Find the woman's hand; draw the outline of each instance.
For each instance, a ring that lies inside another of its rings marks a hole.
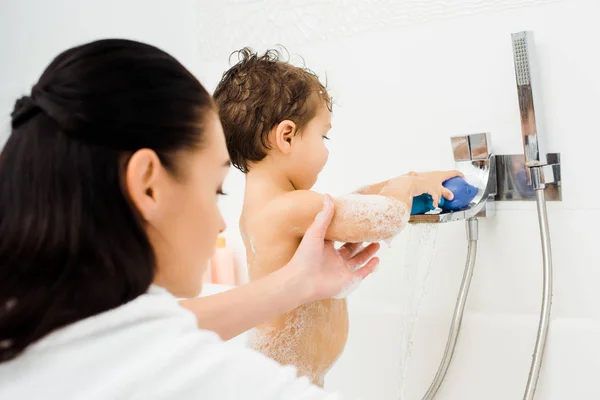
[[[379,244],[375,243],[364,248],[359,244],[346,244],[336,251],[333,242],[325,240],[325,235],[334,213],[334,203],[330,195],[325,195],[324,207],[306,232],[294,256],[285,268],[294,268],[301,276],[300,283],[303,287],[307,301],[312,301],[334,297],[357,280],[361,280],[373,272],[379,261],[374,255],[379,249]]]

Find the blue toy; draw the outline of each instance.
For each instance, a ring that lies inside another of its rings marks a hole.
[[[476,197],[478,190],[475,186],[470,185],[463,177],[456,177],[450,179],[443,183],[443,186],[450,190],[454,195],[454,199],[450,201],[442,198],[438,206],[444,211],[458,211],[468,206],[472,200]],[[411,211],[411,215],[415,215],[424,214],[435,209],[432,197],[428,194],[423,194],[413,198],[413,202]]]

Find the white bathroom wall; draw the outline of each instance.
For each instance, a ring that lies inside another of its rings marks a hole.
[[[146,1],[6,0],[0,3],[0,136],[8,133],[8,114],[16,97],[28,90],[52,57],[67,47],[96,38],[114,36],[138,39],[156,44],[180,58],[211,91],[228,65],[230,51],[249,45],[261,50],[281,44],[326,79],[335,101],[330,160],[317,185],[318,190],[337,194],[408,171],[453,167],[449,136],[482,131],[491,132],[496,154],[521,153],[520,130],[509,33],[522,30],[535,30],[538,53],[545,124],[541,133],[548,150],[562,153],[564,201],[548,206],[556,272],[551,332],[536,399],[549,400],[600,398],[600,390],[595,380],[600,367],[600,262],[594,250],[600,218],[594,160],[599,147],[597,113],[600,105],[599,2],[592,0],[339,0],[335,1],[209,0]],[[529,203],[503,203],[494,218],[481,221],[479,256],[456,355],[438,399],[503,400],[522,397],[534,342],[541,297],[541,258],[535,206]],[[398,398],[400,367],[398,339],[401,331],[402,268],[406,255],[406,234],[398,238],[393,247],[381,250],[382,266],[350,298],[351,328],[348,346],[329,376],[326,387],[342,391],[351,398],[394,400]],[[463,269],[466,247],[463,224],[458,223],[439,227],[431,275],[427,284],[405,387],[406,400],[420,400],[434,374],[446,340],[448,326]],[[241,250],[237,226],[243,191],[243,175],[232,171],[222,205],[229,226],[228,241]]]

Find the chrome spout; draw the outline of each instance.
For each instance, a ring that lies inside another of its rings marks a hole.
[[[494,216],[494,199],[497,191],[496,160],[491,148],[491,138],[489,133],[478,133],[469,135],[452,137],[451,142],[455,160],[455,168],[463,173],[468,182],[478,188],[478,193],[469,206],[463,210],[452,212],[434,212],[422,215],[411,215],[410,223],[416,224],[421,223],[442,223],[466,220],[476,217]]]

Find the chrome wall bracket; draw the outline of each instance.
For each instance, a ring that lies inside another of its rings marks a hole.
[[[511,155],[496,155],[497,191],[495,198],[496,201],[535,201],[535,187],[543,188],[546,195],[546,200],[551,201],[562,201],[561,172],[561,166],[560,153],[549,153],[546,157],[548,163],[545,165],[526,167],[525,157],[521,154]]]

